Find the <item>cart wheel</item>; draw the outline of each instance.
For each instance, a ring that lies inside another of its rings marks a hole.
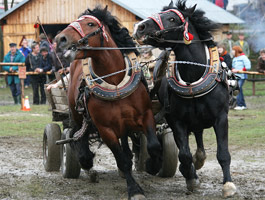
[[[135,167],[137,171],[145,171],[146,167],[146,161],[149,157],[149,155],[147,149],[147,139],[145,135],[144,134],[140,134],[140,147],[138,155],[135,156]]]
[[[175,175],[177,167],[178,161],[178,149],[175,142],[173,135],[173,134],[170,128],[166,128],[168,129],[164,129],[164,133],[161,135],[163,150],[163,160],[162,167],[159,173],[158,172],[158,176],[163,177],[172,177]]]
[[[61,130],[59,125],[58,124],[50,123],[51,124],[47,124],[44,130],[43,139],[43,163],[44,167],[47,172],[54,171],[59,171],[60,167],[60,146],[55,144],[56,140],[60,140],[61,134]]]
[[[69,143],[66,144],[62,145],[61,146],[61,171],[64,178],[73,178],[75,179],[79,177],[81,169],[79,163],[78,158],[77,160],[76,156]],[[66,129],[63,131],[62,138],[60,139],[65,139],[69,138],[70,129]]]

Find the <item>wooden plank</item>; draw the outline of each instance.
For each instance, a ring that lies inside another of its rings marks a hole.
[[[55,104],[59,104],[68,105],[67,97],[65,96],[59,96],[61,97],[56,96],[52,96],[53,100]]]
[[[51,92],[53,96],[61,97],[59,96],[63,97],[66,96],[66,91],[64,89],[56,88],[51,88]]]
[[[58,110],[65,111],[69,110],[69,109],[68,105],[59,104],[55,104],[56,109]]]

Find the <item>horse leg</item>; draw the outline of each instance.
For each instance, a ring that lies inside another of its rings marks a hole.
[[[88,138],[88,133],[86,132],[78,141],[70,143],[71,147],[75,150],[77,157],[82,168],[86,170],[90,170],[93,166],[93,163],[94,153],[90,151],[89,147]],[[71,138],[73,136],[75,132],[79,130],[82,127],[75,125],[77,126],[74,126],[70,134]]]
[[[127,183],[128,195],[129,199],[139,200],[144,199],[145,199],[143,190],[142,189],[135,180],[132,176],[131,172],[132,166],[132,161],[130,157],[123,150],[116,135],[113,130],[109,129],[100,129],[100,127],[98,127],[101,137],[104,142],[110,149],[114,155],[118,168],[123,172]]]
[[[206,155],[203,143],[203,135],[202,137],[203,131],[197,131],[199,132],[194,132],[195,137],[197,146],[197,148],[196,152],[193,156],[193,162],[196,170],[198,170],[202,168],[204,164],[206,159]]]
[[[224,178],[223,179],[223,185],[224,183],[223,190],[223,194],[224,198],[232,196],[236,193],[236,188],[234,184],[232,181],[230,173],[230,167],[231,159],[230,154],[228,148],[228,124],[227,113],[223,113],[218,117],[214,126],[214,128],[217,140],[217,157],[218,161],[222,168]]]
[[[132,159],[133,157],[133,155],[128,143],[128,136],[126,135],[122,137],[121,140],[122,149],[125,154],[126,155],[127,155],[129,159]],[[123,178],[125,178],[124,174],[119,169],[119,175]]]
[[[189,144],[189,138],[188,134],[187,129],[183,123],[179,121],[174,122],[170,120],[166,119],[172,129],[174,134],[174,138],[177,145],[179,149],[179,158],[180,164],[179,169],[183,176],[185,177],[186,181],[187,189],[190,191],[194,191],[199,185],[199,180],[194,167],[192,160],[192,155],[190,151]]]
[[[154,175],[158,173],[162,166],[162,150],[161,145],[156,135],[156,131],[155,124],[152,111],[150,109],[148,112],[147,110],[145,117],[143,118],[144,120],[144,128],[143,132],[147,138],[147,150],[150,157],[150,158],[147,159],[146,164],[146,171],[150,174]]]

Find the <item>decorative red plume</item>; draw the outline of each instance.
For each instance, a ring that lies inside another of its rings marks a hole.
[[[34,26],[35,30],[37,28],[39,28],[39,24],[37,23],[35,23]]]
[[[188,32],[189,39],[190,41],[193,40],[194,36],[190,33]]]

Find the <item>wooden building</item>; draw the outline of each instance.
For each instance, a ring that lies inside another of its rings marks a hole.
[[[3,27],[4,55],[9,51],[9,43],[14,42],[19,44],[24,36],[28,39],[37,40],[39,35],[42,31],[41,27],[37,28],[37,29],[33,27],[36,22],[38,17],[43,25],[46,32],[52,34],[52,36],[55,36],[57,32],[65,28],[71,22],[78,18],[78,16],[88,8],[92,9],[98,5],[102,5],[103,9],[108,4],[108,9],[113,15],[117,16],[121,23],[130,30],[132,30],[134,23],[138,21],[136,16],[134,14],[111,1],[112,0],[25,0],[5,13],[2,17],[0,15],[0,22]]]
[[[42,32],[42,28],[34,28],[34,24],[36,23],[38,16],[46,32],[51,34],[54,37],[58,31],[62,30],[70,23],[76,19],[87,8],[93,9],[95,6],[100,5],[104,8],[107,4],[110,12],[119,19],[122,25],[126,27],[131,31],[133,30],[133,25],[138,21],[152,15],[154,13],[159,12],[161,8],[170,2],[169,0],[92,0],[24,0],[0,16],[0,26],[1,24],[3,29],[4,55],[10,50],[8,45],[11,41],[20,44],[23,37],[33,40],[37,40],[40,33]],[[245,22],[224,10],[218,7],[206,0],[187,0],[187,3],[192,5],[197,4],[197,8],[203,9],[206,13],[206,16],[213,20],[223,25],[221,30],[214,34],[217,36],[217,40],[223,39],[223,32],[228,30],[230,24],[237,24]]]

